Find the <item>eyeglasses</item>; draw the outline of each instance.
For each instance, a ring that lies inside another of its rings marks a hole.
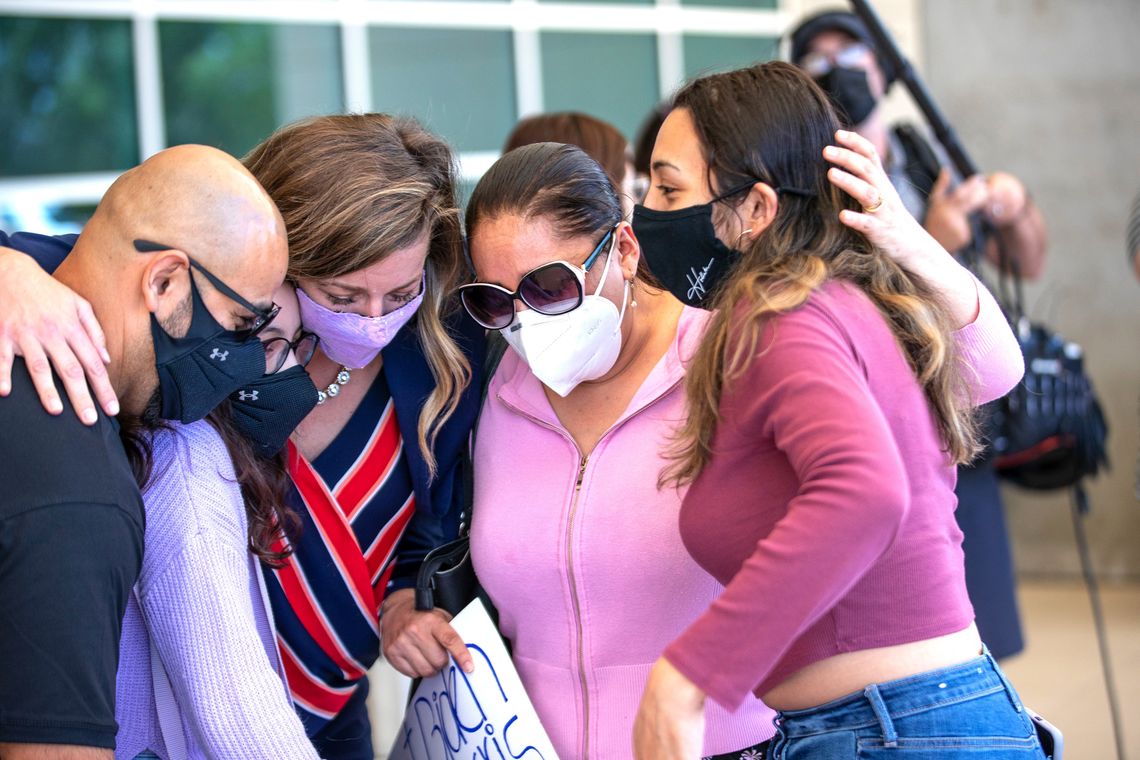
[[[300,366],[305,367],[312,359],[319,344],[319,337],[315,334],[302,330],[298,337],[291,341],[283,336],[273,337],[262,341],[266,356],[266,374],[273,374],[281,370],[284,365],[291,350]]]
[[[581,305],[584,296],[585,276],[618,228],[614,227],[607,232],[580,267],[561,260],[548,263],[531,270],[522,276],[517,289],[513,292],[497,284],[478,282],[459,287],[460,299],[465,309],[476,322],[488,329],[500,330],[510,326],[515,318],[514,300],[519,299],[529,308],[543,315],[553,316],[568,313]]]
[[[187,255],[191,267],[198,270],[221,293],[253,314],[252,324],[248,327],[230,331],[237,340],[245,341],[255,337],[269,325],[280,311],[280,306],[274,302],[268,310],[257,307],[244,298],[193,258]],[[133,242],[135,250],[141,253],[147,253],[168,250],[180,250],[175,247],[136,238]]]
[[[644,175],[639,174],[634,178],[632,191],[635,203],[642,203],[646,197],[650,187],[651,181],[649,177]]]
[[[806,55],[800,60],[800,67],[814,78],[822,77],[836,67],[857,68],[862,64],[866,55],[872,51],[867,45],[859,42],[854,42],[833,55],[812,52]]]

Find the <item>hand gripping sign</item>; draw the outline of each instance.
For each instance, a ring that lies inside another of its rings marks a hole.
[[[451,620],[453,627],[466,644],[474,660],[474,672],[466,675],[453,660],[438,674],[422,680],[408,705],[403,723],[389,756],[390,760],[559,760],[537,715],[498,632],[481,602],[475,600]]]

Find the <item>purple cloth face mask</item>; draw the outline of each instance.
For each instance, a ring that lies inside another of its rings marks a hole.
[[[415,315],[423,300],[425,280],[421,280],[421,293],[406,304],[391,312],[375,317],[368,317],[353,313],[337,312],[315,302],[300,288],[296,289],[304,328],[316,334],[320,337],[320,349],[333,361],[352,369],[362,368],[367,365],[390,343],[397,333]]]

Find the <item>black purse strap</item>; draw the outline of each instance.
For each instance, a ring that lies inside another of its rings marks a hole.
[[[460,517],[458,537],[431,550],[421,564],[416,578],[415,597],[416,609],[422,611],[434,609],[442,600],[436,598],[436,575],[451,569],[464,562],[469,562],[469,534],[474,501],[473,456],[477,430],[490,385],[508,345],[497,330],[488,334],[484,365],[484,373],[481,387],[480,400],[463,460],[463,493],[464,505]],[[461,589],[455,593],[462,596],[475,587],[472,583],[472,589]]]
[[[481,386],[480,401],[471,430],[465,465],[465,496],[466,502],[464,511],[461,515],[459,534],[462,538],[468,534],[473,513],[474,494],[473,473],[473,457],[477,433],[483,408],[486,403],[491,383],[508,346],[506,341],[496,329],[487,335],[487,347],[485,356],[483,381]]]

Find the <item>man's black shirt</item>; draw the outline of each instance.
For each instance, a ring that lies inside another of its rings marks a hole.
[[[117,725],[114,719],[115,683],[122,615],[143,559],[144,505],[118,435],[118,424],[101,413],[95,426],[82,425],[61,389],[64,411],[55,417],[43,410],[22,358],[12,366],[12,392],[0,401],[0,742],[67,744],[113,748]]]

